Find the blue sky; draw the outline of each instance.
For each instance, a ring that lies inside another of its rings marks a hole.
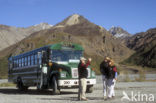
[[[63,20],[67,17],[75,13],[79,14],[83,16],[92,22],[98,25],[100,25],[107,29],[111,28],[113,26],[119,26],[126,30],[130,33],[134,34],[138,32],[146,31],[147,29],[156,27],[156,0],[0,0],[0,24],[19,27],[26,27],[44,22],[54,25]]]

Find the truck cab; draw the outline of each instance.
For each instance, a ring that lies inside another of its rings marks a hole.
[[[78,65],[80,61],[80,57],[84,56],[83,55],[83,53],[84,49],[81,46],[77,44],[67,45],[55,44],[57,45],[53,45],[50,49],[51,54],[50,52],[50,58],[53,63],[53,65],[51,67],[51,73],[54,74],[57,72],[59,73],[53,77],[56,79],[57,87],[56,89],[60,90],[62,87],[63,89],[70,88],[78,88],[79,84],[78,73]],[[93,90],[93,85],[96,84],[95,73],[94,69],[89,66],[88,65],[87,71],[88,69],[87,86],[87,92],[91,93]],[[56,87],[55,85],[54,87]]]

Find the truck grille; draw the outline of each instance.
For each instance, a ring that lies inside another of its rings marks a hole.
[[[78,69],[77,68],[73,68],[72,71],[72,78],[78,78]]]
[[[78,69],[77,68],[73,68],[72,71],[72,78],[78,78]],[[89,78],[91,73],[90,72],[90,68],[87,68],[88,72],[88,78]]]

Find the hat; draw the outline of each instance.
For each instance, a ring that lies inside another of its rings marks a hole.
[[[80,60],[87,60],[83,57],[80,57]]]
[[[112,60],[108,57],[105,57],[106,60]]]

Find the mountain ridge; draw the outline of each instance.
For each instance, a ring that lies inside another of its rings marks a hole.
[[[47,25],[49,24],[44,23],[40,24],[39,24],[35,26],[31,26],[26,28],[24,28],[18,27],[20,28],[4,25],[1,24],[0,27],[0,38],[1,36],[0,41],[0,51],[16,43],[18,43],[18,42],[32,34],[34,32],[41,31],[39,30],[47,29],[53,26],[48,25],[50,26]]]
[[[156,68],[156,28],[151,28],[153,29],[150,29],[145,32],[141,32],[136,34],[128,39],[126,43],[127,43],[127,46],[131,49],[135,50],[136,52],[125,61],[126,62],[139,65],[146,66],[154,68]]]

